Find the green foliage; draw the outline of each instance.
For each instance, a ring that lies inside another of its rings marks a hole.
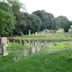
[[[3,36],[8,36],[9,34],[10,33],[11,33],[14,28],[15,22],[15,17],[13,16],[14,15],[1,9],[0,10],[0,35]]]
[[[19,0],[7,0],[11,6],[11,8],[13,12],[14,15],[17,16],[18,16],[20,12],[20,8],[22,7],[21,2],[20,4]]]
[[[7,3],[3,2],[0,2],[0,9],[1,9],[7,12],[12,12],[11,6]]]
[[[33,14],[31,15],[32,19],[31,17],[32,22],[32,26],[33,28],[32,27],[33,32],[37,32],[40,31],[40,30],[42,23],[41,19],[36,15]]]
[[[62,28],[63,28],[65,32],[68,32],[68,30],[70,27],[70,21],[64,16],[60,16],[55,19],[56,27],[57,29]]]
[[[52,14],[48,13],[43,10],[40,11],[40,10],[33,12],[33,14],[37,15],[37,17],[38,15],[42,22],[41,29],[41,30],[48,29],[55,29],[54,16]]]
[[[31,30],[31,33],[38,32],[40,29],[41,25],[41,21],[39,17],[33,14],[30,14],[21,12],[19,16],[19,22],[16,28],[16,32],[18,35],[19,32],[23,32],[24,34],[28,34],[28,31]]]
[[[20,0],[7,0],[7,4],[5,1],[1,1],[0,4],[0,25],[1,23],[0,27],[1,25],[0,34],[1,36],[5,36],[12,35],[13,31],[17,25],[19,21],[20,7],[21,9],[22,5],[19,1]],[[16,25],[15,26],[15,24],[16,24]],[[3,29],[2,30],[2,28],[3,28]]]

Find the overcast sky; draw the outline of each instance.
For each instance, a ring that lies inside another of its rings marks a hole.
[[[54,14],[55,17],[62,15],[65,16],[70,20],[72,20],[72,0],[20,0],[24,5],[25,3],[25,8],[28,10],[26,11],[30,13],[37,10],[42,10],[42,9],[50,13]]]

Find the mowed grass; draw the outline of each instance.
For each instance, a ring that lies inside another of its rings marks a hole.
[[[41,52],[34,54],[31,55],[27,57],[25,57],[21,60],[17,62],[14,62],[13,60],[14,54],[12,53],[7,56],[8,57],[2,57],[1,55],[0,60],[0,72],[72,72],[72,48],[62,48],[64,49],[61,48],[60,50],[56,51],[54,49],[54,47],[52,52],[45,52],[48,50],[44,51],[44,50]]]

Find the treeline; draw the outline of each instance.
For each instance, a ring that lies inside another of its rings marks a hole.
[[[3,36],[10,36],[19,35],[28,34],[28,33],[30,29],[31,33],[40,32],[38,31],[43,31],[44,29],[48,29],[56,31],[57,30],[61,28],[63,28],[65,32],[69,32],[68,31],[70,27],[71,23],[68,19],[68,18],[64,16],[60,16],[56,18],[55,18],[53,14],[49,13],[47,13],[47,12],[43,10],[39,10],[35,11],[34,12],[30,14],[26,12],[21,12],[20,10],[22,7],[25,11],[25,9],[22,3],[21,3],[17,0],[2,0],[4,1],[0,0],[0,35]]]

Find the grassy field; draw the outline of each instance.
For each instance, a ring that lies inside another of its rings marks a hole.
[[[44,35],[25,35],[21,37],[15,37],[18,39],[31,40],[44,40],[57,39],[65,39],[63,40],[68,39],[72,39],[72,34],[56,34],[52,33],[50,34],[42,36]]]
[[[20,61],[14,62],[14,58],[16,55],[17,54],[16,51],[21,49],[21,52],[25,46],[24,47],[21,45],[15,44],[11,44],[10,42],[9,47],[9,49],[13,50],[11,51],[13,52],[9,52],[11,53],[7,56],[6,57],[0,56],[0,72],[72,72],[72,48],[70,47],[72,47],[71,43],[67,42],[61,42],[63,43],[59,42],[61,43],[55,43],[53,47],[49,48],[45,48],[45,50],[43,47],[42,51],[41,51],[38,53],[32,54],[26,57],[22,57],[22,59]],[[15,51],[14,47],[15,49],[16,47],[16,49]],[[27,46],[26,47],[27,49]],[[29,49],[29,46],[28,47]]]

